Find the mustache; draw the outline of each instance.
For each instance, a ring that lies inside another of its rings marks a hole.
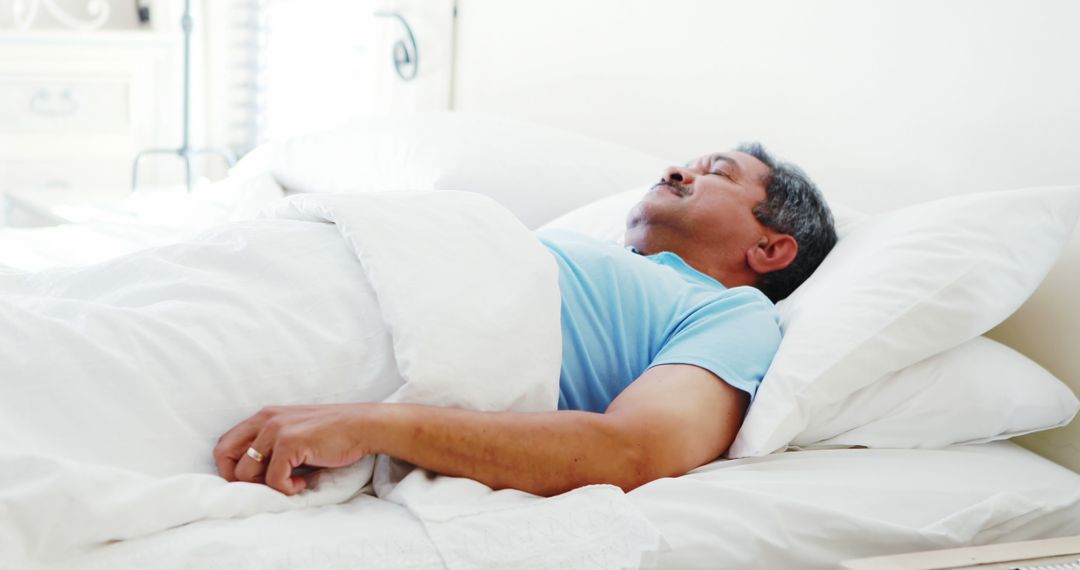
[[[668,187],[673,189],[681,196],[687,196],[690,192],[690,187],[670,180],[662,180],[651,186],[650,191],[660,187]]]

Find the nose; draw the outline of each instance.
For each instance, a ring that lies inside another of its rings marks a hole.
[[[684,185],[692,184],[694,180],[694,173],[686,169],[675,166],[671,166],[666,169],[662,178],[662,182],[675,182]]]

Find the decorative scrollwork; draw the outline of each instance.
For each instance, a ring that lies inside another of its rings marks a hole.
[[[44,7],[46,11],[62,24],[71,29],[87,31],[101,28],[109,18],[111,10],[108,0],[88,0],[86,4],[86,13],[92,19],[83,21],[71,15],[64,9],[56,5],[55,0],[14,0],[13,7],[13,14],[15,27],[20,30],[26,31],[33,25],[37,18],[41,7]]]
[[[413,80],[416,76],[418,71],[418,49],[416,40],[411,28],[406,20],[400,13],[391,11],[378,11],[373,14],[377,17],[397,19],[402,25],[407,35],[407,40],[398,40],[393,47],[393,61],[396,72],[401,79],[405,81]]]

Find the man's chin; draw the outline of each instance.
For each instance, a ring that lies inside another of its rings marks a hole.
[[[645,197],[631,208],[627,215],[625,222],[625,230],[624,234],[628,241],[630,233],[644,224],[646,217],[646,210],[648,207],[646,203],[648,197]]]
[[[624,238],[623,245],[627,247],[632,246],[639,252],[644,251],[644,245],[647,241],[647,226],[642,223],[642,220],[629,219],[623,235]]]

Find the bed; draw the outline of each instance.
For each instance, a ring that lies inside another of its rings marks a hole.
[[[407,506],[363,493],[333,504],[237,518],[196,520],[170,529],[97,546],[52,562],[42,561],[42,567],[185,567],[215,565],[232,568],[357,567],[545,567],[776,568],[829,568],[843,560],[883,554],[1071,535],[1080,532],[1080,475],[1003,439],[1069,422],[1078,406],[1074,395],[1047,371],[991,340],[977,336],[956,347],[917,361],[847,394],[842,405],[810,407],[828,421],[814,422],[777,451],[751,441],[739,459],[720,459],[682,477],[655,481],[627,494],[621,506],[648,523],[646,532],[633,534],[627,521],[575,515],[573,509],[518,508],[478,527],[444,521],[442,538]],[[418,186],[450,195],[466,186],[511,205],[529,225],[572,229],[617,243],[624,213],[644,189],[626,186],[668,161],[614,145],[519,121],[479,114],[438,114],[375,122],[270,145],[241,165],[242,171],[269,174],[287,195],[363,195],[389,186],[373,164],[364,178],[352,174],[367,167],[355,159],[346,170],[334,153],[379,156],[384,166],[391,147],[412,162]],[[514,141],[500,165],[514,171],[540,168],[529,157],[538,155],[565,165],[528,180],[536,194],[544,187],[561,187],[566,194],[536,201],[527,194],[504,197],[503,175],[487,166],[492,152],[485,142],[497,137]],[[1044,199],[1065,201],[1023,216],[1015,200],[993,206],[985,218],[996,225],[1006,210],[1028,225],[1052,227],[1046,213],[1074,203],[1075,190],[1050,190]],[[872,216],[834,205],[842,239],[888,225],[888,216]],[[903,274],[912,260],[891,260]],[[819,295],[809,304],[829,306],[830,298]],[[889,250],[880,243],[870,249],[880,258]],[[595,179],[581,180],[583,166],[589,165]],[[880,232],[849,240],[889,238]],[[1048,268],[1057,255],[1045,255],[1042,262]],[[519,153],[518,147],[540,149],[538,153]],[[1056,225],[1071,229],[1068,215]],[[379,153],[364,148],[383,144]]]
[[[330,505],[220,520],[198,520],[164,531],[103,545],[51,564],[59,568],[229,568],[368,567],[405,568],[482,567],[835,568],[841,560],[886,554],[1080,534],[1080,440],[1074,418],[1080,371],[1070,353],[1079,335],[1074,301],[1080,246],[1068,236],[1075,224],[1075,185],[995,197],[973,194],[946,205],[888,217],[910,205],[968,192],[1067,183],[1080,181],[1080,172],[1055,164],[1055,177],[1017,166],[1004,187],[974,177],[966,168],[936,165],[925,183],[907,193],[897,190],[895,165],[861,147],[862,135],[901,132],[853,119],[840,121],[845,137],[822,145],[814,134],[784,135],[792,126],[771,122],[765,110],[753,106],[747,114],[714,119],[734,122],[739,137],[757,123],[793,158],[805,155],[811,175],[820,170],[844,237],[854,235],[874,247],[845,250],[848,265],[880,261],[883,267],[953,267],[957,257],[876,259],[891,224],[962,224],[958,234],[941,234],[940,243],[956,243],[969,233],[1025,236],[1013,243],[966,241],[954,253],[987,261],[979,280],[939,298],[932,282],[926,285],[928,305],[907,328],[882,329],[876,349],[854,360],[836,357],[846,374],[834,374],[821,401],[793,389],[767,395],[732,454],[678,478],[657,480],[625,495],[620,504],[648,522],[644,530],[556,510],[510,511],[477,533],[446,521],[441,539],[403,505],[364,494]],[[267,146],[242,167],[270,174],[287,194],[360,194],[394,189],[478,191],[511,209],[530,229],[545,225],[573,229],[616,242],[622,217],[650,179],[689,149],[713,144],[715,125],[685,128],[696,117],[666,106],[673,117],[626,133],[626,109],[604,113],[572,96],[556,97],[546,108],[533,105],[536,84],[592,89],[593,97],[617,102],[631,81],[643,81],[671,65],[672,48],[648,42],[649,57],[637,53],[638,69],[607,69],[618,80],[605,84],[579,80],[595,70],[586,58],[566,58],[571,67],[552,69],[542,53],[520,48],[514,66],[486,57],[511,34],[540,34],[527,20],[583,22],[625,20],[620,46],[635,51],[651,20],[686,17],[680,8],[660,12],[645,4],[551,2],[542,14],[514,10],[494,0],[460,2],[456,106],[467,111],[493,111],[499,116],[462,113],[385,118]],[[888,124],[926,126],[904,138],[882,142],[880,153],[911,152],[933,132],[966,132],[913,119],[928,114],[944,118],[956,101],[921,102],[919,107],[894,107]],[[1061,106],[1024,128],[1054,134],[1080,119]],[[785,116],[811,132],[824,112],[815,98]],[[810,343],[783,356],[786,368],[802,373],[823,345]],[[835,296],[807,289],[800,305],[839,310]],[[938,29],[911,58],[940,71],[921,56],[953,33]],[[572,34],[556,55],[594,47],[587,35]],[[529,70],[528,78],[509,72],[498,85],[478,79],[497,70]],[[732,4],[715,3],[698,22],[727,17]],[[857,170],[832,161],[840,151],[864,159]],[[824,18],[851,5],[833,2],[824,14],[799,13],[805,18]],[[556,129],[550,124],[624,143],[647,152]],[[992,132],[989,138],[1015,151],[1022,143]],[[846,331],[832,328],[821,342],[839,343]],[[791,319],[807,317],[805,329],[824,322],[792,309]],[[914,73],[900,60],[880,71]],[[864,190],[879,176],[891,180],[872,192]],[[971,112],[1000,113],[1001,107],[988,103]],[[757,7],[735,12],[752,23]],[[640,92],[628,100],[648,110]],[[760,419],[768,416],[792,418],[785,424]],[[982,129],[970,129],[972,139],[988,136]],[[799,383],[798,373],[775,385]],[[946,328],[926,328],[926,322],[949,323]],[[808,43],[826,52],[836,45]],[[921,252],[928,244],[903,242]],[[1007,126],[1025,121],[1004,115]],[[1079,151],[1070,137],[1062,147]],[[836,93],[848,85],[837,76]]]

